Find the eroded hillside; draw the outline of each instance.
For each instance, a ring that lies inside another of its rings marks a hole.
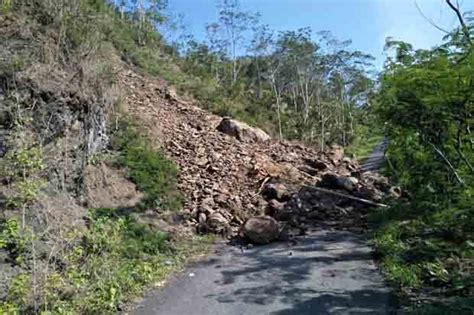
[[[186,202],[182,213],[185,225],[201,231],[219,232],[232,237],[245,221],[252,216],[267,214],[288,221],[290,213],[297,213],[297,207],[303,208],[321,223],[333,219],[334,213],[325,215],[323,210],[338,211],[342,217],[359,217],[359,222],[353,227],[363,229],[366,203],[354,201],[343,196],[346,195],[378,201],[389,192],[390,187],[385,179],[369,173],[362,173],[357,161],[344,156],[342,147],[334,146],[323,153],[309,146],[294,142],[262,139],[242,136],[239,132],[227,134],[217,129],[223,118],[202,110],[190,101],[184,101],[169,87],[162,81],[142,76],[130,70],[124,70],[119,74],[121,90],[125,92],[124,103],[124,110],[136,119],[141,127],[156,144],[164,149],[168,157],[179,165],[178,187],[185,197]],[[341,191],[342,195],[312,191],[309,186],[318,185]],[[278,188],[284,196],[268,196],[265,190]],[[305,199],[307,204],[301,205],[294,201],[299,198]],[[293,218],[297,220],[302,217],[298,215]],[[343,208],[351,208],[348,212]],[[339,224],[349,223],[343,221]]]

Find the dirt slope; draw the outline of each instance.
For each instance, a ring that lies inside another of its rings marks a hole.
[[[276,140],[266,143],[242,142],[215,129],[223,118],[212,114],[178,98],[162,81],[141,76],[128,69],[119,73],[119,86],[124,95],[124,109],[135,118],[154,142],[164,148],[166,154],[180,166],[179,189],[186,198],[184,213],[189,226],[201,228],[226,234],[235,234],[239,226],[250,216],[263,214],[269,205],[260,194],[263,184],[269,181],[276,181],[285,184],[291,192],[296,192],[302,184],[313,185],[321,180],[321,176],[328,173],[349,176],[358,172],[359,167],[356,162],[344,157],[339,147],[324,153],[297,143]]]

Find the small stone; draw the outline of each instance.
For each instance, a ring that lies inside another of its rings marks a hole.
[[[397,199],[401,197],[402,193],[401,188],[396,186],[389,188],[389,193],[392,198]]]
[[[207,219],[207,224],[210,229],[215,232],[222,232],[226,230],[229,225],[229,223],[227,219],[220,213],[219,212],[215,212],[210,215]]]
[[[205,224],[206,220],[207,222],[207,217],[205,213],[201,212],[200,212],[198,216],[198,220],[199,224]]]
[[[352,191],[356,189],[357,185],[360,182],[354,177],[339,177],[338,179],[339,183],[338,183],[340,187],[348,191]]]
[[[269,201],[265,210],[265,214],[270,216],[274,217],[284,209],[285,205],[285,204],[278,201],[274,199],[273,199]]]

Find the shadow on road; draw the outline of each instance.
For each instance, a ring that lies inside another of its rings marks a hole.
[[[285,243],[272,244],[241,251],[239,247],[223,246],[218,249],[219,254],[188,269],[186,273],[171,281],[169,285],[160,292],[151,296],[145,300],[135,314],[220,314],[228,315],[239,314],[367,314],[391,314],[390,309],[394,305],[390,291],[385,285],[371,259],[371,254],[363,239],[349,232],[335,231],[317,231],[304,238],[298,244],[290,246]]]

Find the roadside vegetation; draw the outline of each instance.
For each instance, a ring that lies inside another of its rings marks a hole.
[[[409,43],[388,41],[386,49],[392,49],[393,57],[388,60],[381,76],[381,85],[376,112],[381,121],[385,123],[385,132],[390,140],[387,157],[390,162],[386,172],[404,189],[404,198],[386,210],[377,211],[373,217],[378,226],[374,239],[375,248],[388,277],[400,290],[404,297],[419,306],[412,309],[414,313],[433,314],[472,314],[474,307],[474,174],[473,164],[474,158],[472,127],[474,110],[474,87],[473,20],[467,15],[463,19],[460,13],[460,27],[452,31],[445,39],[445,44],[430,50],[414,50]]]
[[[51,314],[113,314],[123,309],[130,300],[142,293],[145,288],[159,283],[164,280],[172,273],[183,267],[184,263],[208,250],[212,242],[211,238],[184,236],[171,242],[167,233],[150,230],[146,225],[138,223],[129,216],[125,216],[113,209],[91,209],[87,216],[87,227],[69,230],[67,235],[61,241],[69,245],[52,262],[63,266],[47,273],[38,272],[42,277],[33,281],[30,273],[21,273],[12,280],[8,299],[0,304],[0,314],[26,314],[30,313]],[[27,263],[33,254],[31,244],[37,241],[36,236],[31,230],[22,229],[16,220],[9,220],[1,224],[0,245],[11,253],[11,258],[19,265]]]

